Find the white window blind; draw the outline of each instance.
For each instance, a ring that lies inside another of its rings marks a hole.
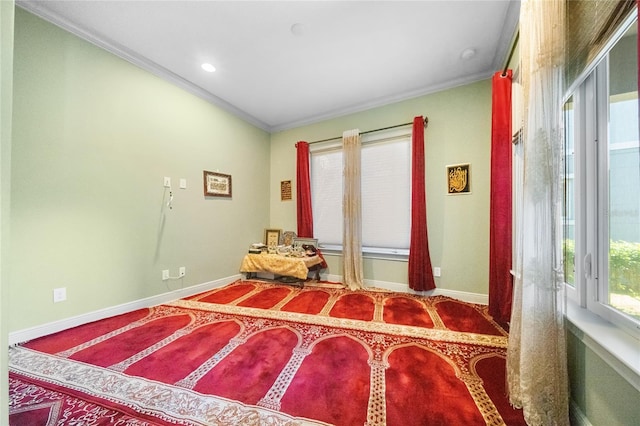
[[[314,227],[314,237],[318,239],[321,246],[338,248],[342,246],[342,229],[343,225],[342,202],[342,174],[343,154],[341,149],[334,149],[325,151],[312,152],[310,167],[312,203]]]
[[[362,141],[361,162],[362,230],[363,252],[368,253],[407,255],[410,239],[410,219],[411,137],[406,130],[399,134],[397,130],[393,133],[370,135]],[[311,180],[312,204],[314,219],[314,235],[325,248],[340,250],[342,245],[342,215],[343,161],[341,145],[335,143],[331,146],[319,147],[311,150]]]

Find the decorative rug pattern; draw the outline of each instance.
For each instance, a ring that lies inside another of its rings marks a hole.
[[[440,296],[430,297],[378,291],[348,291],[333,285],[300,288],[257,281],[238,281],[227,286],[184,299],[91,323],[9,348],[10,386],[10,425],[38,424],[229,425],[417,425],[432,424],[525,425],[521,411],[509,407],[503,383],[508,334],[488,316],[486,306],[471,304]]]

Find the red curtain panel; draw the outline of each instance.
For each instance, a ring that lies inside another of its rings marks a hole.
[[[410,250],[408,265],[408,279],[410,288],[417,291],[431,290],[435,288],[432,266],[429,253],[427,223],[425,185],[425,161],[424,138],[424,125],[423,116],[414,117],[412,140],[412,184],[411,207],[411,227]]]
[[[508,69],[505,75],[498,71],[493,77],[492,112],[491,182],[490,201],[490,253],[489,288],[489,312],[495,320],[503,324],[509,321],[511,313],[512,291],[513,280],[511,272],[512,262],[512,151],[511,144],[512,138],[511,105],[512,71]]]
[[[297,152],[297,193],[297,233],[299,237],[306,238],[313,238],[313,220],[311,195],[310,176],[309,143],[301,141],[296,144]]]

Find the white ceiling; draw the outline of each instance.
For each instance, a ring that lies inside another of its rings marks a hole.
[[[163,77],[268,131],[278,131],[422,95],[447,88],[487,78],[504,66],[517,24],[520,2],[507,0],[437,1],[175,1],[17,0],[18,5],[154,73]],[[218,70],[213,73],[204,72],[199,65],[210,61]],[[472,48],[476,55],[464,60],[462,53]]]

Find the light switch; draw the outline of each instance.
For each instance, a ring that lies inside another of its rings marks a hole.
[[[53,302],[55,303],[60,302],[66,300],[66,287],[64,288],[57,288],[53,290]]]
[[[164,187],[166,188],[170,188],[171,186],[171,178],[169,177],[164,177]]]
[[[180,180],[180,189],[186,189],[187,187],[187,183],[186,179],[182,178]]]

